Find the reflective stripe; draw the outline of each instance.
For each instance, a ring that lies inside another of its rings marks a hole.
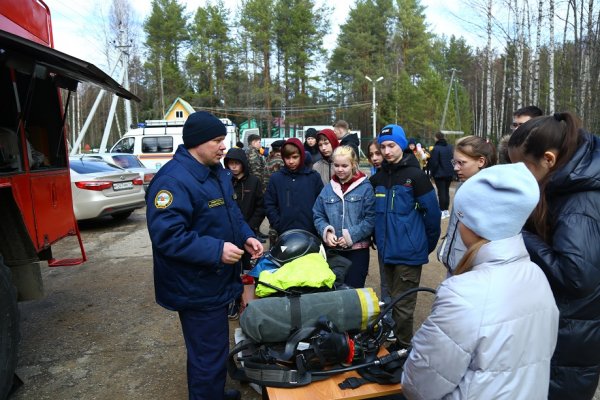
[[[379,315],[380,311],[379,306],[379,301],[376,294],[372,288],[363,288],[359,289],[355,289],[358,296],[361,308],[361,330],[365,330],[369,322],[374,318]]]

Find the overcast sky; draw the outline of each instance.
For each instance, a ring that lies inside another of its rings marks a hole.
[[[111,0],[80,0],[76,2],[71,0],[44,0],[51,10],[54,36],[55,48],[71,55],[91,62],[107,72],[107,63],[103,53],[104,44],[100,41],[110,8]],[[482,47],[486,44],[482,39],[484,32],[466,22],[477,19],[475,15],[466,9],[461,0],[422,0],[421,4],[426,6],[426,19],[430,31],[437,34],[463,36],[471,46]],[[333,49],[340,25],[346,20],[350,7],[354,4],[354,0],[338,0],[328,4],[335,9],[331,18],[332,32],[324,41],[328,50]],[[130,0],[138,19],[140,26],[150,13],[151,9],[149,0]],[[206,4],[205,0],[180,0],[180,4],[186,4],[188,13],[193,13],[196,8]],[[240,0],[225,0],[226,5],[234,14],[239,9]],[[460,14],[460,18],[455,17]]]

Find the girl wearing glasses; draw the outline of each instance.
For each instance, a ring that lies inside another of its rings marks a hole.
[[[580,129],[580,122],[576,116],[568,112],[535,118],[526,122],[513,133],[508,143],[508,151],[511,162],[524,162],[539,183],[541,198],[525,226],[523,237],[532,261],[539,265],[550,283],[560,314],[560,320],[557,345],[551,363],[551,370],[549,399],[592,399],[598,383],[600,368],[600,139]]]
[[[452,163],[457,176],[462,183],[478,173],[481,169],[496,165],[496,151],[493,144],[480,137],[474,136],[466,136],[456,141]],[[438,260],[444,264],[448,271],[448,276],[452,275],[458,264],[466,251],[466,247],[461,238],[458,232],[457,226],[458,218],[453,208],[450,217],[447,232],[441,244],[438,248],[437,254]],[[456,189],[459,190],[460,186]]]

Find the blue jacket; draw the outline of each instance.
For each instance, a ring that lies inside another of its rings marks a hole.
[[[180,145],[171,161],[161,168],[151,182],[147,192],[147,224],[152,244],[156,301],[162,306],[171,310],[198,310],[222,307],[241,294],[240,265],[225,265],[221,261],[224,242],[230,242],[242,249],[247,239],[255,235],[246,223],[234,199],[230,171],[226,170],[219,164],[212,167],[205,166],[192,157],[186,148]]]
[[[373,189],[367,177],[363,176],[352,183],[345,193],[342,193],[341,184],[333,180],[324,187],[313,207],[314,223],[318,233],[325,240],[326,232],[333,230],[337,237],[344,237],[349,246],[362,241],[370,240],[375,225],[375,201]]]
[[[267,217],[272,227],[280,234],[290,229],[302,229],[317,234],[313,222],[312,209],[316,199],[323,188],[323,183],[319,174],[314,170],[301,166],[298,171],[292,172],[285,166],[271,176],[264,198],[264,203]]]
[[[375,238],[380,258],[384,264],[421,265],[428,263],[428,254],[434,250],[440,235],[440,221],[441,213],[434,189],[429,179],[421,169],[411,164],[411,157],[403,157],[397,164],[391,164],[385,161],[379,171],[370,179],[375,191],[376,222],[375,227]]]
[[[447,143],[445,139],[441,139],[436,142],[430,156],[428,163],[431,173],[434,178],[450,178],[454,176],[454,169],[452,165],[453,153],[453,147]]]

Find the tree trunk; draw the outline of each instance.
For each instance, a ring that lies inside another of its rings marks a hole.
[[[554,23],[554,0],[549,0],[549,28],[550,32],[549,55],[549,91],[548,112],[553,113],[555,109],[555,67],[554,63],[555,55]]]
[[[517,26],[517,32],[516,63],[516,71],[515,94],[515,101],[517,109],[523,107],[523,95],[522,91],[523,73],[524,44],[524,35],[523,31],[524,21],[523,17],[520,21],[518,17],[515,19]]]
[[[532,102],[534,105],[539,106],[539,84],[540,62],[541,32],[541,28],[543,20],[543,0],[539,0],[538,5],[537,31],[536,34],[536,48],[535,52],[533,85]]]
[[[507,72],[507,58],[505,56],[503,66],[503,77],[501,91],[502,95],[501,98],[501,102],[499,115],[502,119],[498,121],[497,139],[499,140],[502,135],[507,131],[505,122],[506,120],[505,116],[506,108],[506,98],[507,98],[506,94]]]
[[[483,133],[483,138],[487,137],[487,132],[491,133],[492,125],[492,109],[493,105],[492,92],[492,63],[493,59],[492,48],[492,10],[493,0],[489,0],[487,10],[487,27],[486,66],[487,79],[486,116],[486,123],[485,130]]]

